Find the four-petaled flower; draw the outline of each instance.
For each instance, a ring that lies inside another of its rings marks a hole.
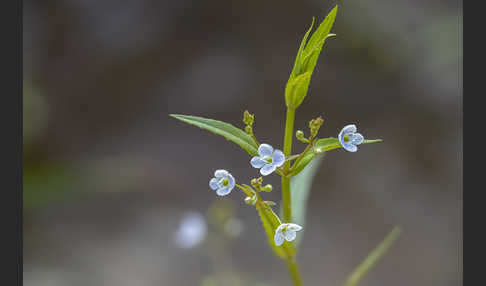
[[[293,241],[296,237],[296,232],[301,230],[303,228],[302,227],[296,224],[292,223],[283,223],[277,228],[275,232],[274,239],[276,245],[279,246],[283,244],[284,240],[289,241]]]
[[[267,144],[261,144],[258,149],[259,156],[256,156],[251,159],[251,165],[255,168],[261,168],[260,173],[264,176],[268,175],[275,171],[277,167],[282,166],[285,160],[285,156],[282,151],[278,150],[274,150],[273,147]]]
[[[341,145],[342,145],[344,149],[350,152],[355,152],[358,150],[357,145],[361,144],[364,140],[364,138],[360,133],[356,133],[357,129],[355,125],[354,124],[350,124],[350,125],[345,126],[340,132],[338,136],[339,141]]]
[[[217,195],[222,196],[229,194],[234,187],[235,185],[235,180],[234,178],[228,171],[224,170],[216,170],[214,174],[214,178],[210,179],[209,185],[211,189],[216,190]]]

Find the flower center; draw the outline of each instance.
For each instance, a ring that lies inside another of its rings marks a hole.
[[[272,157],[268,156],[270,157],[268,157],[263,160],[269,164],[273,163],[273,161]]]
[[[344,142],[349,142],[350,141],[349,136],[345,135],[343,139]]]
[[[226,178],[225,177],[222,181],[222,185],[225,187],[229,185],[229,180]]]

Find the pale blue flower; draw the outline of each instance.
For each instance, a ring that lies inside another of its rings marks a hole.
[[[293,223],[283,223],[277,228],[275,232],[274,239],[276,245],[279,246],[283,244],[284,240],[289,241],[293,241],[296,237],[296,232],[301,230],[302,228],[301,226]]]
[[[259,156],[256,156],[251,159],[251,165],[255,168],[261,168],[260,173],[264,176],[268,175],[275,171],[277,167],[282,166],[285,160],[285,156],[282,151],[278,150],[274,150],[273,147],[267,144],[261,144],[258,149]]]
[[[191,248],[197,245],[204,240],[207,232],[207,227],[206,222],[204,218],[200,213],[196,212],[188,212],[183,218],[178,229],[175,233],[173,238],[175,242],[178,247],[186,249]]]
[[[214,174],[214,178],[210,179],[209,185],[211,189],[216,190],[217,195],[222,196],[229,194],[234,187],[235,185],[235,180],[234,178],[228,171],[224,170],[216,170]]]
[[[338,139],[340,143],[343,147],[344,149],[350,152],[355,152],[358,150],[357,145],[361,144],[364,140],[364,138],[361,134],[356,132],[357,130],[356,126],[352,124],[346,126],[339,132]]]

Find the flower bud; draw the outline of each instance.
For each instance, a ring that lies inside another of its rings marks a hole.
[[[250,114],[246,109],[244,112],[244,116],[243,121],[246,125],[251,126],[253,125],[254,119],[254,115]]]
[[[313,138],[316,137],[319,130],[323,123],[323,121],[322,117],[319,116],[318,118],[314,119],[312,119],[309,123],[309,128],[311,133],[311,137]]]
[[[263,178],[261,177],[257,178],[255,178],[251,180],[251,184],[256,190],[260,190],[261,189],[261,185],[263,181]]]
[[[309,141],[308,139],[304,138],[304,134],[302,130],[297,130],[296,134],[296,138],[300,141],[306,143],[310,142]]]
[[[270,184],[265,185],[262,189],[261,187],[261,191],[267,192],[271,192],[273,189],[272,185]]]

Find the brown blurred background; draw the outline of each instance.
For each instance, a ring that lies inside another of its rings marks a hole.
[[[434,285],[462,285],[462,1],[313,1],[229,1],[161,0],[118,1],[70,0],[44,1],[24,0],[24,285],[117,285],[291,285],[285,265],[272,254],[254,209],[244,204],[240,192],[220,199],[207,186],[215,168],[229,169],[240,182],[256,176],[246,153],[222,138],[170,118],[169,113],[191,114],[218,119],[242,127],[242,112],[247,109],[256,114],[255,133],[260,140],[281,149],[285,111],[283,92],[301,39],[315,15],[320,22],[336,3],[340,5],[333,31],[338,36],[327,40],[311,82],[309,94],[297,112],[296,129],[306,130],[309,119],[322,115],[325,120],[319,136],[335,136],[344,125],[355,122],[364,137],[385,139],[383,143],[361,146],[356,154],[340,150],[328,153],[320,167],[311,192],[306,228],[299,259],[306,285],[339,285],[396,223],[405,230],[395,246],[362,281],[361,285]],[[173,238],[187,212],[200,212],[208,225],[200,244],[182,249]],[[278,176],[274,175],[264,180],[279,186]],[[280,200],[277,187],[267,199]],[[294,153],[302,150],[304,145],[294,140]]]

